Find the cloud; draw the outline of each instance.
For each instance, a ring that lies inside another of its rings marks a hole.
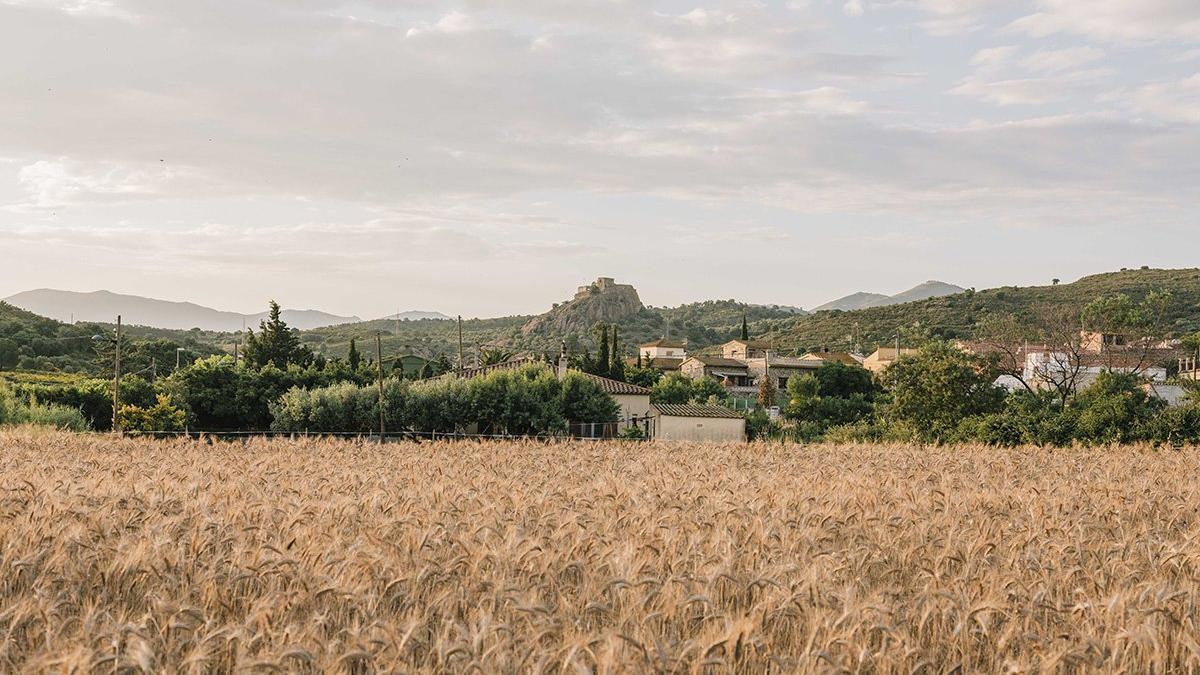
[[[1178,80],[1150,83],[1132,89],[1111,94],[1109,98],[1128,108],[1137,114],[1168,122],[1191,124],[1200,124],[1200,73]]]
[[[1105,55],[1104,51],[1093,47],[1077,47],[1054,50],[1040,50],[1027,57],[1022,61],[1022,65],[1026,70],[1037,73],[1056,73],[1077,68],[1102,59]]]
[[[17,181],[29,194],[29,206],[45,209],[75,204],[150,196],[160,193],[164,186],[179,175],[179,171],[173,168],[130,167],[112,163],[87,163],[64,158],[53,160],[40,160],[22,167],[17,173]]]
[[[0,5],[52,10],[61,12],[71,16],[113,18],[128,21],[137,21],[138,15],[123,8],[114,0],[0,0]]]
[[[1200,4],[1192,0],[1075,0],[1037,0],[1037,11],[1013,21],[1012,27],[1037,37],[1042,37],[1058,33],[1074,34],[1105,42],[1144,42],[1177,41],[1194,43],[1200,41]]]

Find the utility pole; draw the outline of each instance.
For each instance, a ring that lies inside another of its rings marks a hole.
[[[894,364],[899,362],[901,350],[901,344],[900,340],[901,336],[901,329],[899,326],[896,333],[895,352],[895,357],[893,363]],[[897,386],[899,382],[899,372],[897,369],[895,383]]]
[[[121,432],[118,412],[120,403],[119,392],[121,377],[121,349],[122,327],[122,320],[120,315],[117,315],[116,338],[114,345],[114,378],[112,422],[113,432],[119,436]]]
[[[458,337],[459,357],[458,370],[461,372],[465,366],[464,355],[463,339],[462,318],[459,314],[457,318],[458,322]]]
[[[382,357],[381,342],[381,333],[377,331],[376,338],[377,356],[376,361],[377,365],[378,385],[379,426],[380,438],[380,443],[384,443],[385,423],[384,398],[384,389]]]

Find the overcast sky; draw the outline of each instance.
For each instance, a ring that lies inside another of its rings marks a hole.
[[[637,285],[646,303],[658,305],[717,298],[811,306],[859,289],[892,293],[931,278],[976,287],[1049,282],[1127,266],[1195,266],[1200,217],[1200,3],[1196,0],[794,0],[790,1],[484,0],[0,0],[0,297],[37,287],[127,292],[250,312],[274,297],[286,306],[374,316],[415,308],[482,316],[541,312],[599,274]]]

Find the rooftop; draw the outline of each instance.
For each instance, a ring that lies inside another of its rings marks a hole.
[[[655,347],[666,348],[676,348],[681,349],[686,347],[685,341],[663,338],[647,343],[641,344],[640,347],[645,348]]]
[[[574,371],[597,383],[605,393],[612,395],[642,395],[649,396],[652,390],[637,385],[591,374],[580,371]]]
[[[723,418],[730,419],[741,419],[742,415],[728,408],[721,406],[716,406],[696,404],[653,404],[652,406],[661,416],[677,417]]]
[[[697,355],[689,358],[696,360],[706,366],[729,368],[747,368],[747,364],[741,360],[726,358],[717,356]]]

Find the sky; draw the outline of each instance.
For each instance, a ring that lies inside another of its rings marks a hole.
[[[286,306],[373,317],[416,308],[477,317],[540,312],[600,275],[635,285],[652,306],[724,298],[810,307],[858,290],[893,293],[931,278],[976,288],[1034,284],[1134,266],[1195,267],[1200,208],[1200,3],[1195,0],[461,0],[0,0],[0,298],[30,288],[105,289],[252,313],[273,297]]]

